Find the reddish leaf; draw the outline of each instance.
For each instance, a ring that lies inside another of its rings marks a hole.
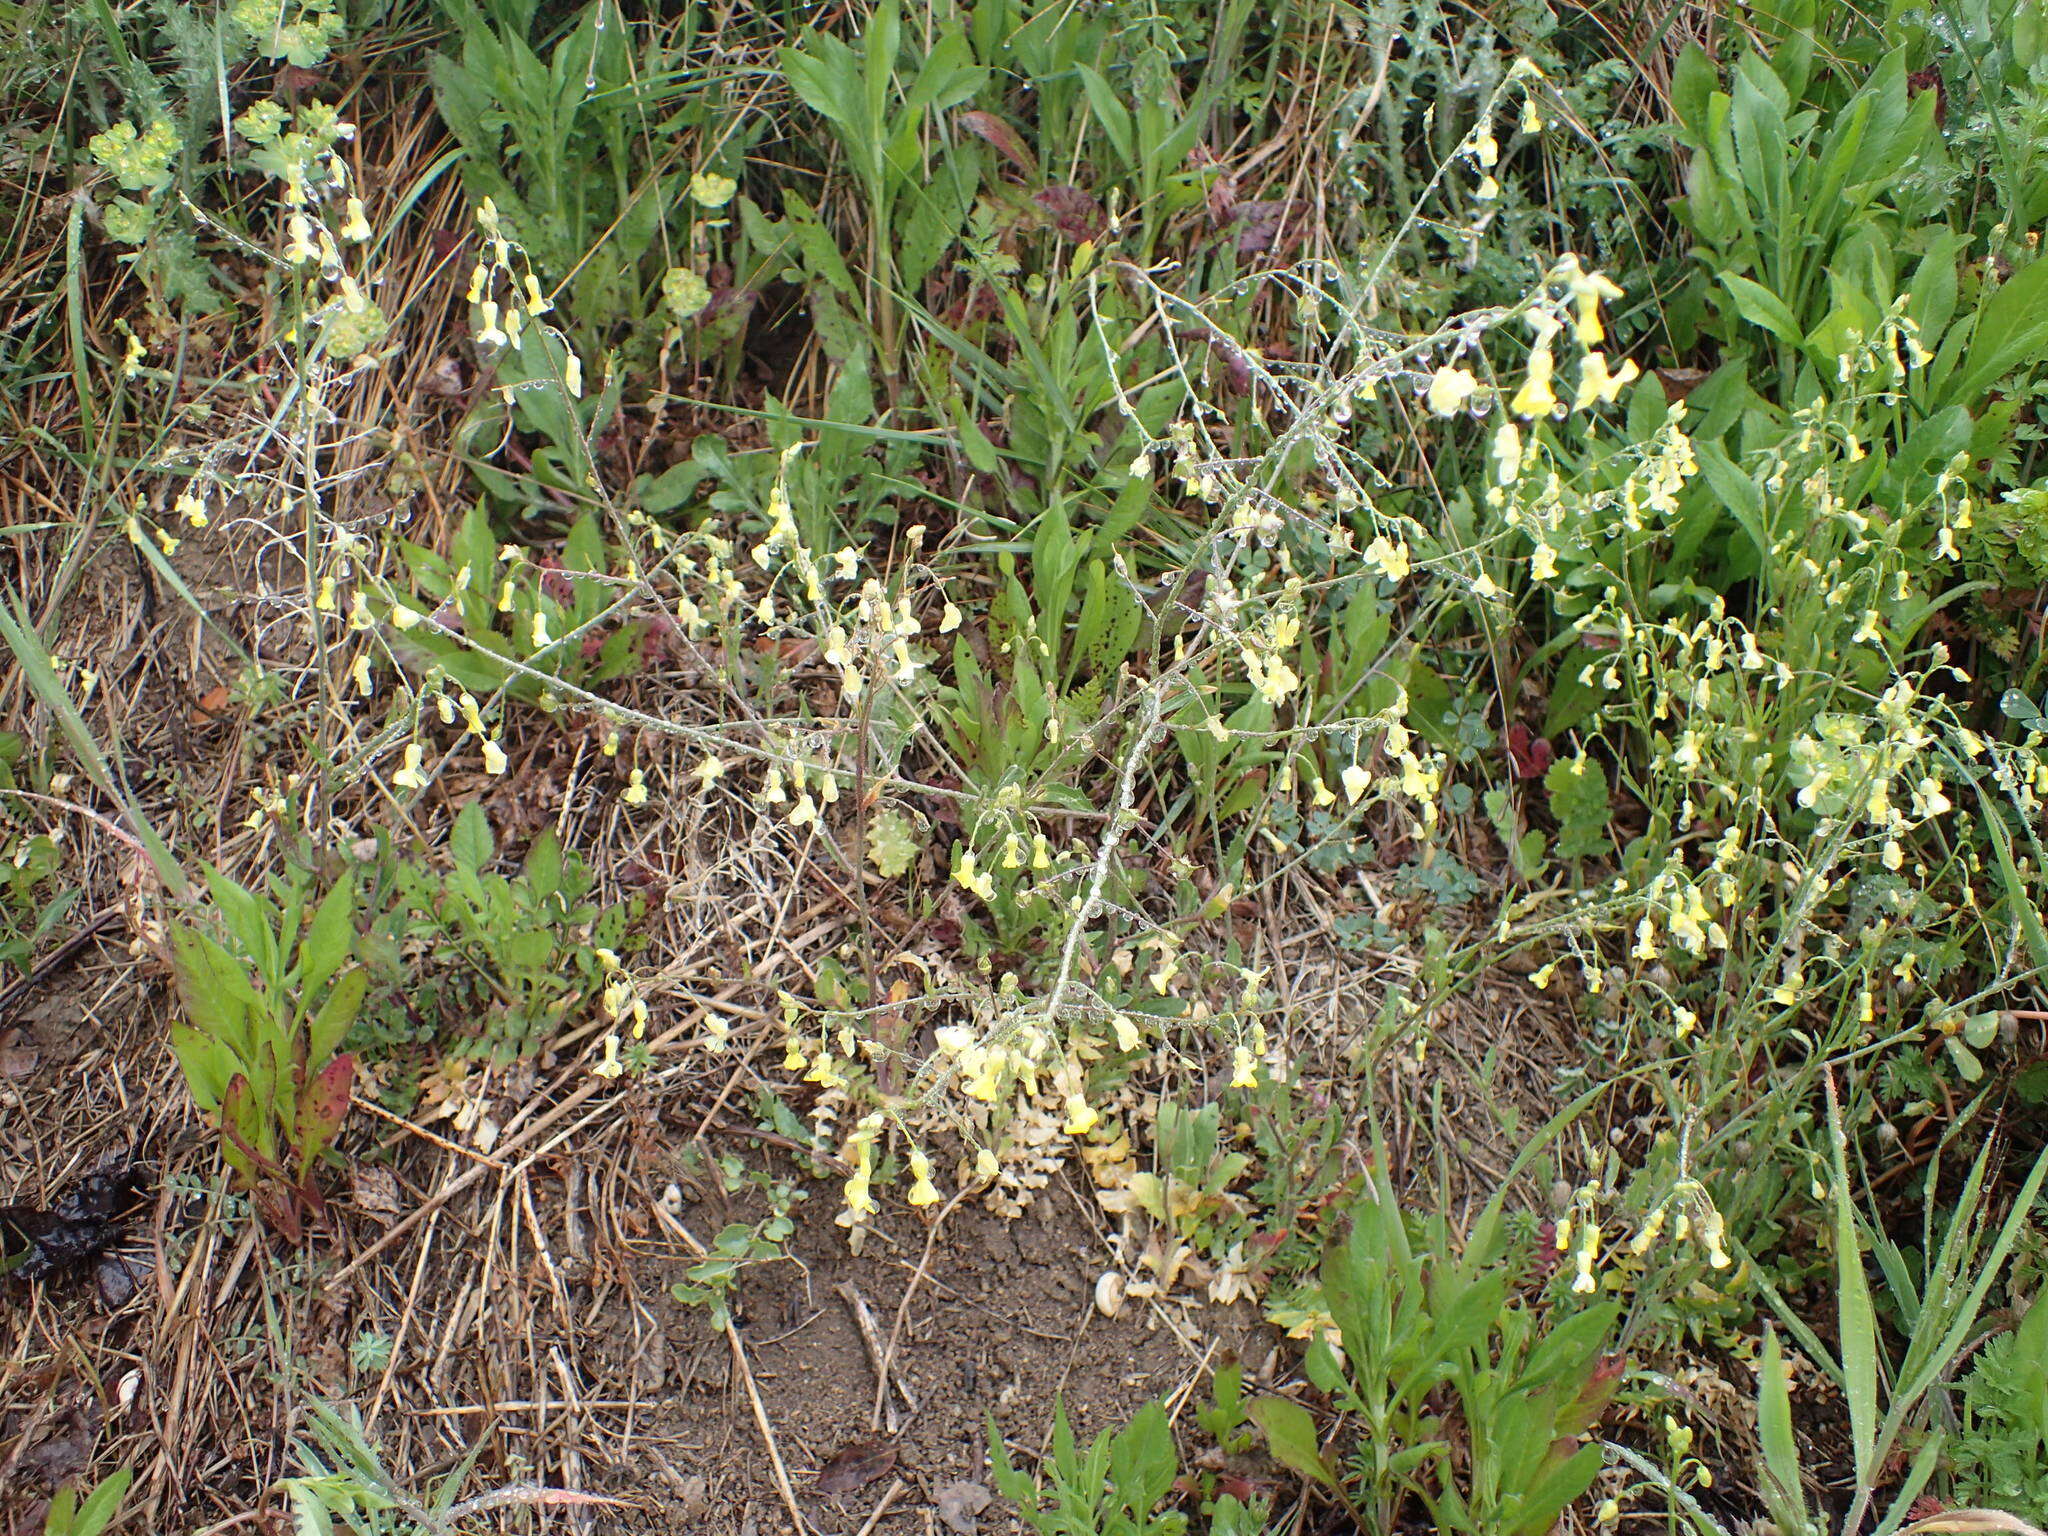
[[[897,1445],[890,1440],[869,1440],[850,1443],[837,1452],[818,1472],[814,1486],[819,1494],[834,1495],[855,1491],[887,1475],[895,1469],[898,1459]]]
[[[1057,231],[1066,238],[1078,242],[1099,238],[1106,225],[1100,205],[1094,197],[1077,187],[1069,185],[1057,185],[1035,194],[1033,201],[1046,215]]]
[[[303,1087],[298,1103],[294,1138],[299,1157],[301,1179],[305,1176],[334,1137],[347,1114],[356,1062],[353,1055],[345,1054],[335,1058]]]
[[[1946,112],[1946,91],[1939,68],[1931,67],[1908,74],[1907,83],[1909,99],[1929,90],[1933,90],[1935,97],[1934,119],[1937,128],[1945,126]]]
[[[199,698],[189,718],[192,724],[203,726],[210,723],[227,711],[231,703],[231,692],[225,685],[217,685]]]
[[[262,1184],[251,1191],[250,1197],[252,1205],[263,1222],[292,1244],[298,1243],[303,1235],[299,1204],[294,1191],[275,1184]]]
[[[1508,729],[1506,747],[1512,770],[1517,778],[1528,780],[1542,777],[1555,759],[1554,749],[1547,739],[1536,736],[1525,723],[1516,720]]]
[[[984,111],[967,111],[955,115],[959,124],[993,146],[1016,166],[1025,176],[1035,179],[1038,173],[1035,156],[1012,127],[1000,117]]]
[[[1281,242],[1283,226],[1293,205],[1284,201],[1255,201],[1238,204],[1236,209],[1245,222],[1236,239],[1236,248],[1240,255],[1262,254],[1274,250]],[[1288,244],[1301,238],[1297,230]]]
[[[1575,1437],[1589,1432],[1597,1425],[1620,1385],[1625,1368],[1625,1357],[1619,1354],[1609,1354],[1601,1357],[1581,1387],[1577,1396],[1558,1417],[1557,1428],[1566,1434]]]

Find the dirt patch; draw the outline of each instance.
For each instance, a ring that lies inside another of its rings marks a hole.
[[[1073,1189],[1058,1184],[1017,1223],[967,1209],[954,1216],[923,1270],[924,1233],[914,1220],[897,1219],[871,1235],[864,1256],[855,1259],[830,1223],[814,1220],[798,1229],[793,1260],[757,1268],[746,1280],[739,1332],[762,1411],[757,1417],[727,1339],[713,1332],[702,1311],[669,1301],[665,1288],[687,1266],[686,1254],[646,1255],[635,1264],[660,1326],[655,1341],[623,1329],[610,1350],[615,1389],[637,1370],[646,1379],[649,1347],[667,1351],[662,1400],[650,1403],[636,1450],[613,1470],[612,1491],[653,1496],[653,1508],[618,1522],[617,1530],[674,1531],[676,1499],[701,1506],[688,1528],[716,1536],[789,1531],[791,1522],[776,1484],[761,1420],[765,1418],[805,1519],[820,1534],[857,1531],[899,1478],[903,1484],[890,1507],[918,1527],[946,1484],[987,1481],[986,1426],[991,1417],[1027,1466],[1049,1441],[1055,1403],[1063,1402],[1082,1437],[1118,1424],[1149,1399],[1173,1396],[1201,1376],[1222,1348],[1244,1346],[1263,1333],[1249,1309],[1131,1303],[1113,1320],[1097,1312],[1091,1284],[1108,1260],[1095,1225]],[[889,1406],[877,1427],[875,1368],[855,1315],[867,1303],[884,1353],[897,1321]],[[864,1441],[876,1453],[828,1482],[863,1481],[844,1493],[819,1492],[819,1470]]]

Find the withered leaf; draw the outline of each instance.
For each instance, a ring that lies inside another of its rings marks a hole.
[[[833,1495],[855,1491],[887,1475],[896,1468],[899,1450],[893,1440],[877,1439],[850,1443],[839,1450],[820,1468],[815,1481],[816,1492]]]
[[[934,1495],[934,1505],[941,1521],[959,1536],[976,1536],[977,1516],[991,1503],[991,1493],[983,1485],[969,1481],[958,1481],[939,1488]]]
[[[25,1078],[33,1074],[39,1062],[39,1053],[18,1028],[0,1031],[0,1078]]]

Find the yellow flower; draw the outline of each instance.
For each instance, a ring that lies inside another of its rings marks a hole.
[[[592,1067],[593,1074],[604,1078],[615,1079],[623,1073],[623,1066],[619,1058],[620,1038],[615,1034],[608,1034],[603,1043],[603,1056],[601,1061]]]
[[[1413,566],[1406,544],[1380,535],[1373,540],[1363,552],[1364,559],[1392,581],[1404,580]]]
[[[1581,411],[1596,402],[1611,404],[1617,399],[1619,391],[1638,376],[1639,371],[1633,359],[1624,360],[1619,369],[1610,374],[1602,353],[1596,350],[1587,352],[1581,362],[1580,379],[1573,408]]]
[[[949,601],[944,606],[938,628],[940,634],[950,633],[958,629],[962,621],[962,614],[957,605]]]
[[[1250,1089],[1259,1086],[1254,1057],[1250,1049],[1241,1045],[1235,1048],[1233,1056],[1233,1074],[1229,1086],[1234,1089]]]
[[[1362,766],[1354,763],[1343,770],[1340,777],[1348,803],[1355,805],[1360,799],[1370,785],[1371,779],[1369,771]]]
[[[1512,484],[1519,477],[1523,455],[1523,446],[1519,429],[1513,421],[1503,421],[1494,436],[1492,448],[1496,464],[1496,480],[1503,486]]]
[[[962,849],[953,876],[958,884],[985,901],[991,901],[995,892],[992,877],[978,869],[976,855],[971,849]]]
[[[908,1203],[915,1207],[924,1207],[937,1203],[940,1198],[939,1192],[932,1182],[929,1158],[922,1150],[914,1150],[909,1155],[909,1165],[913,1178],[913,1186],[907,1197]]]
[[[1441,416],[1455,415],[1479,388],[1478,382],[1470,371],[1446,365],[1438,368],[1432,377],[1426,396],[1427,407],[1434,413]]]
[[[1099,1122],[1099,1113],[1078,1094],[1067,1096],[1065,1104],[1067,1118],[1063,1127],[1064,1132],[1071,1136],[1084,1135]]]
[[[719,209],[730,201],[737,189],[737,183],[733,178],[709,172],[699,172],[693,176],[690,185],[690,194],[693,200],[706,209]]]
[[[1545,542],[1539,542],[1531,554],[1531,578],[1538,581],[1547,581],[1555,578],[1558,573],[1556,558],[1557,552]]]
[[[622,792],[621,798],[626,805],[633,806],[645,805],[649,797],[643,769],[635,768],[630,771],[628,787]]]
[[[692,771],[692,776],[699,780],[699,794],[709,792],[714,781],[723,775],[725,770],[722,761],[716,757],[707,755]]]
[[[428,782],[423,771],[423,749],[418,742],[408,744],[404,752],[402,767],[392,775],[392,783],[399,788],[413,790],[425,790]]]
[[[1585,272],[1579,265],[1575,256],[1566,262],[1566,280],[1576,311],[1576,332],[1581,344],[1588,347],[1596,346],[1605,338],[1598,308],[1603,301],[1614,301],[1623,297],[1623,290],[1602,274]]]
[[[1555,364],[1554,356],[1548,346],[1539,346],[1530,354],[1527,377],[1510,404],[1515,414],[1526,418],[1547,414],[1557,405],[1557,399],[1551,387]]]

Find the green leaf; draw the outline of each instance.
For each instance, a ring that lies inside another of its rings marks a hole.
[[[308,926],[299,950],[300,984],[306,997],[315,996],[352,953],[356,937],[353,924],[354,889],[352,880],[344,876],[321,902]]]
[[[201,1110],[210,1113],[219,1108],[229,1082],[240,1068],[240,1063],[226,1045],[188,1024],[174,1023],[171,1030],[171,1042],[193,1100]]]
[[[1076,68],[1093,114],[1126,167],[1136,171],[1138,158],[1132,117],[1106,79],[1094,69],[1084,64],[1076,64]]]
[[[1543,1472],[1512,1501],[1513,1514],[1509,1536],[1542,1536],[1553,1528],[1565,1507],[1586,1492],[1598,1475],[1603,1461],[1602,1447],[1589,1443],[1566,1459]]]
[[[1802,1476],[1791,1416],[1789,1388],[1785,1376],[1782,1352],[1775,1329],[1766,1324],[1763,1356],[1758,1368],[1759,1390],[1758,1413],[1759,1439],[1763,1455],[1762,1492],[1775,1521],[1784,1536],[1802,1536],[1810,1527],[1805,1508]]]
[[[493,858],[494,844],[487,817],[480,803],[473,800],[458,813],[451,835],[450,854],[457,868],[474,876]]]
[[[251,1016],[261,1006],[241,964],[214,940],[190,926],[182,924],[172,929],[173,972],[181,1003],[193,1027],[208,1038],[215,1039],[246,1060],[256,1049]]]
[[[2037,259],[2002,283],[1981,306],[1972,335],[1974,341],[1958,374],[1941,391],[1943,401],[1974,409],[1982,397],[2014,371],[2048,357],[2048,260]]]
[[[1265,1436],[1270,1454],[1282,1464],[1325,1487],[1336,1487],[1336,1479],[1322,1454],[1314,1419],[1307,1409],[1292,1400],[1278,1397],[1263,1397],[1251,1404],[1250,1416]]]
[[[306,1045],[306,1065],[308,1070],[319,1071],[332,1056],[357,1018],[368,985],[368,973],[361,967],[352,967],[337,980],[309,1026]]]
[[[1805,334],[1787,305],[1776,295],[1755,281],[1732,272],[1722,272],[1718,278],[1730,294],[1737,310],[1745,320],[1766,330],[1792,347],[1804,347]]]
[[[1128,1511],[1143,1525],[1147,1517],[1169,1493],[1179,1470],[1171,1428],[1162,1404],[1156,1401],[1146,1404],[1110,1442],[1111,1485]]]
[[[960,393],[948,393],[947,403],[955,424],[962,450],[972,467],[983,474],[994,475],[1000,472],[1001,462],[998,452],[990,440],[980,429],[968,410],[965,398]]]
[[[97,1536],[110,1525],[136,1476],[124,1465],[118,1473],[110,1473],[88,1494],[72,1520],[67,1536]]]
[[[1838,1321],[1840,1356],[1857,1478],[1860,1487],[1872,1487],[1879,1420],[1878,1392],[1880,1368],[1873,1307],[1862,1255],[1861,1237],[1846,1160],[1846,1137],[1831,1078],[1828,1085],[1830,1143],[1832,1148],[1834,1221],[1838,1274]]]

